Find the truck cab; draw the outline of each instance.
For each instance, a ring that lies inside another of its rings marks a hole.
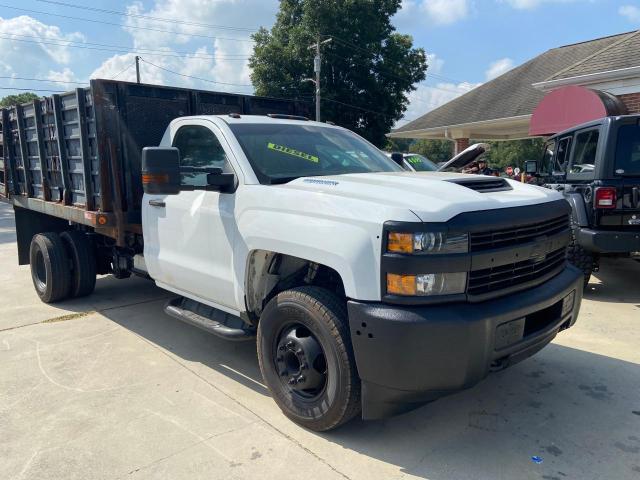
[[[636,258],[640,257],[640,114],[604,118],[581,125],[555,135],[547,140],[540,168],[540,178],[545,186],[562,193],[572,206],[572,241],[569,248],[569,260],[583,270],[586,287],[592,272],[597,269],[600,256],[631,256]]]

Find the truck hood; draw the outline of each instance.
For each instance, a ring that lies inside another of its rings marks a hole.
[[[373,209],[388,210],[409,210],[424,222],[444,222],[463,212],[488,210],[521,206],[554,201],[562,198],[561,194],[551,190],[505,179],[506,184],[512,188],[502,191],[481,192],[454,182],[464,180],[473,181],[504,180],[499,178],[440,172],[386,172],[380,173],[349,174],[334,176],[302,177],[283,185],[271,187],[291,190],[306,191],[336,198],[343,207],[351,201],[369,203]],[[393,217],[385,220],[395,220]]]

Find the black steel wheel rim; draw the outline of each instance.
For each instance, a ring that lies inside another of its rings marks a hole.
[[[288,392],[302,400],[313,401],[323,394],[327,385],[327,363],[325,353],[321,344],[309,328],[300,323],[285,325],[275,340],[273,356],[277,375],[284,391]]]
[[[45,263],[44,256],[41,250],[38,250],[36,253],[35,265],[34,272],[38,290],[43,291],[46,287],[46,268]]]

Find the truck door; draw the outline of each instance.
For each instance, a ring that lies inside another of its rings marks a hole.
[[[143,201],[144,256],[148,272],[158,285],[173,292],[195,296],[204,300],[236,309],[232,265],[232,247],[236,233],[234,214],[235,194],[212,191],[197,190],[193,191],[183,191],[176,195],[155,195],[145,194]],[[210,122],[189,120],[188,124],[179,125],[171,144],[180,150],[181,166],[204,167],[217,167],[230,174],[234,171],[229,161],[230,148],[215,126]],[[182,184],[201,186],[206,185],[206,173],[184,173],[182,177]]]

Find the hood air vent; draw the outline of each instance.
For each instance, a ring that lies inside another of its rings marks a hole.
[[[462,179],[448,180],[449,182],[457,184],[481,193],[486,193],[512,190],[512,188],[506,180],[502,178],[490,177],[486,177],[484,178],[480,177],[476,179],[467,179],[469,178]]]

